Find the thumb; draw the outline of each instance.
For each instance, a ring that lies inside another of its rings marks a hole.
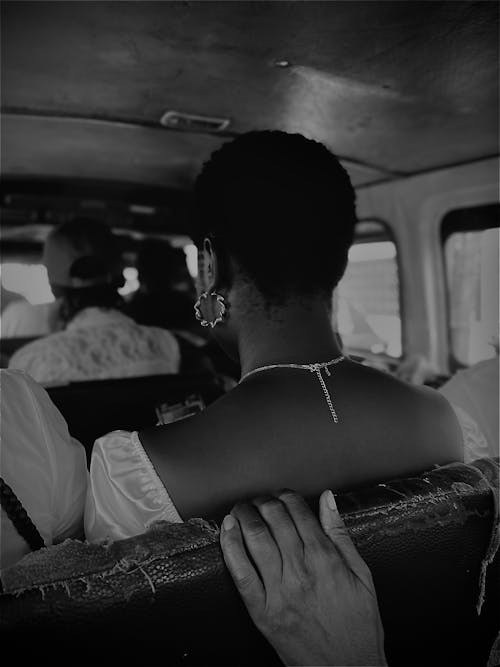
[[[320,522],[324,531],[337,548],[342,552],[346,547],[349,552],[349,546],[354,547],[348,533],[347,529],[341,516],[338,510],[334,495],[331,490],[326,490],[321,495],[319,504],[320,514]]]
[[[325,533],[339,552],[348,568],[353,572],[370,591],[374,590],[372,577],[368,567],[360,555],[353,542],[350,536],[346,526],[338,510],[334,495],[329,489],[320,496],[320,523]]]

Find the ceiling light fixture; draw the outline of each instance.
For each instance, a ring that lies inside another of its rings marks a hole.
[[[213,117],[208,116],[191,114],[171,110],[164,113],[160,120],[160,124],[165,127],[172,129],[182,130],[196,132],[210,132],[219,133],[225,131],[229,126],[231,121],[227,118]]]

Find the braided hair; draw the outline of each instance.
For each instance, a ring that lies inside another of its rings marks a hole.
[[[9,518],[20,536],[25,540],[32,551],[37,550],[45,546],[43,539],[23,506],[10,486],[0,476],[0,503]]]

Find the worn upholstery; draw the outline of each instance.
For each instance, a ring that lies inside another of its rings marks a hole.
[[[199,664],[277,664],[275,655],[253,627],[223,565],[216,526],[198,519],[182,524],[159,523],[147,533],[105,547],[72,542],[31,554],[4,574],[0,616],[2,649],[11,642],[17,651],[47,663],[144,665]],[[357,547],[373,572],[386,636],[386,652],[389,665],[485,665],[499,626],[499,555],[486,567],[495,550],[495,505],[493,489],[498,487],[498,460],[483,460],[473,465],[453,464],[410,479],[397,480],[338,496],[338,504]]]

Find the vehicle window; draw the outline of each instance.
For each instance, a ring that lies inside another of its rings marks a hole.
[[[499,236],[498,221],[500,206],[492,205],[458,210],[450,213],[443,219],[442,230],[447,286],[449,335],[452,366],[463,365],[468,366],[495,356],[498,352],[499,320],[499,285],[498,281],[499,261]]]
[[[39,304],[51,302],[54,298],[48,282],[47,273],[45,266],[39,263],[33,263],[11,262],[7,261],[0,266],[0,278],[2,289],[12,293],[18,297],[22,297],[32,304]]]
[[[358,225],[355,241],[349,252],[349,259],[346,272],[333,297],[333,324],[341,336],[344,345],[348,351],[375,354],[383,354],[397,358],[402,355],[402,332],[400,310],[400,296],[396,245],[385,225],[377,222],[363,222]]]
[[[195,279],[197,278],[198,266],[198,253],[197,248],[194,244],[190,243],[183,246],[183,248],[186,255],[186,261],[188,270],[192,278]]]
[[[41,251],[39,250],[36,257],[31,255],[25,256],[16,252],[12,258],[3,257],[0,266],[0,284],[2,288],[1,308],[2,312],[13,301],[25,301],[33,305],[52,303],[54,299],[49,283],[46,269],[40,260]],[[135,266],[135,252],[124,252],[124,267],[123,271],[124,281],[124,286],[117,291],[126,298],[139,288],[138,272]],[[182,247],[186,254],[186,262],[191,276],[196,277],[197,269],[197,253],[196,248],[187,237],[180,237],[176,240],[176,245]]]
[[[0,279],[2,287],[14,295],[8,301],[18,298],[23,298],[29,303],[33,305],[49,303],[55,300],[48,280],[47,271],[43,264],[30,264],[18,262],[5,262],[0,267]],[[135,291],[139,286],[137,278],[137,268],[128,266],[123,269],[124,283],[122,288],[118,290],[121,295],[125,296]],[[2,301],[2,309],[8,304]]]
[[[138,269],[134,266],[124,266],[123,271],[124,285],[116,291],[123,297],[125,297],[136,292],[139,288],[140,284],[138,278]]]

